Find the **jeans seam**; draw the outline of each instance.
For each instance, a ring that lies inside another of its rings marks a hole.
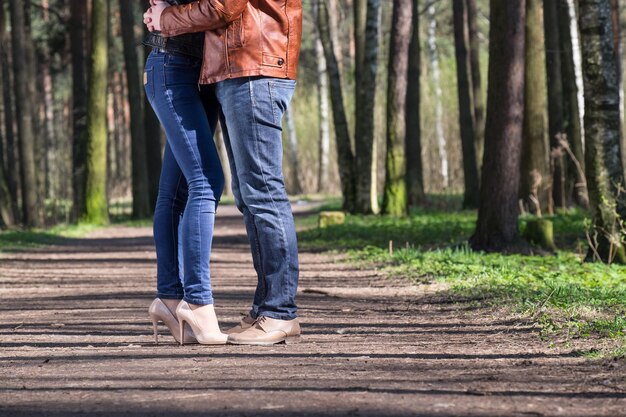
[[[284,224],[282,218],[271,193],[263,169],[261,169],[261,175],[263,179],[263,183],[267,191],[268,196],[272,204],[272,207],[277,216],[280,225],[282,242],[286,258],[286,264],[290,265],[290,254],[288,248],[288,244]],[[254,84],[251,80],[249,83],[250,87],[249,89],[252,103],[252,114],[255,136],[254,140],[256,156],[258,157],[260,154],[258,140],[260,136],[260,133],[258,129],[258,123],[255,112],[256,107],[256,103],[254,99]],[[285,285],[281,285],[284,292],[285,290]],[[283,281],[286,280],[286,276],[282,276]],[[272,105],[272,112],[273,110],[273,102]],[[270,101],[271,99],[271,93],[270,95]]]

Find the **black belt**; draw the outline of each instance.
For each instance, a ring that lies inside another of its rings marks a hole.
[[[189,56],[202,59],[203,53],[204,33],[198,33],[186,34],[168,38],[162,36],[158,33],[150,33],[143,39],[143,44],[157,50],[171,54]]]

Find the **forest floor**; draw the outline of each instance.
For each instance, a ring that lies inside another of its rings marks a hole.
[[[0,416],[309,416],[624,416],[626,412],[626,364],[623,359],[592,359],[584,354],[593,341],[552,346],[541,338],[535,324],[503,309],[441,295],[442,283],[419,285],[400,278],[390,278],[384,271],[348,262],[345,255],[302,251],[299,301],[304,340],[298,344],[269,347],[176,345],[168,334],[155,346],[146,310],[153,297],[155,258],[150,227],[116,227],[92,231],[85,238],[66,238],[44,246],[0,252]],[[224,328],[235,324],[251,300],[256,280],[241,218],[233,207],[223,205],[218,214],[212,264],[216,308]],[[298,205],[295,210],[303,214],[310,208]]]

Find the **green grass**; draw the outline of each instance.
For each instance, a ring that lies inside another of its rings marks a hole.
[[[86,224],[79,224],[77,225],[59,225],[47,230],[10,230],[0,231],[0,251],[8,249],[17,249],[41,246],[61,243],[69,238],[79,238],[84,236],[91,231],[95,230],[99,227]]]
[[[559,250],[554,256],[536,256],[485,254],[472,251],[465,243],[475,228],[476,215],[474,211],[446,211],[445,206],[413,212],[408,218],[400,219],[377,216],[347,216],[345,224],[324,229],[313,228],[299,233],[300,247],[317,250],[347,251],[355,262],[382,266],[392,275],[403,276],[416,282],[444,282],[448,284],[450,294],[461,299],[474,299],[487,305],[505,306],[516,312],[522,312],[542,326],[544,334],[566,333],[570,337],[596,337],[612,339],[623,345],[616,352],[623,352],[626,345],[626,266],[584,263],[581,259],[586,250],[585,227],[585,212],[578,210],[560,212],[550,218],[554,221],[555,237]],[[520,229],[524,229],[527,218],[521,218]],[[389,253],[389,241],[393,241],[393,254]]]

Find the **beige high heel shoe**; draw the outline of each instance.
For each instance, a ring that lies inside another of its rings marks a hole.
[[[184,337],[184,343],[190,344],[197,343],[197,341],[192,332],[187,328],[184,332],[184,336],[179,328],[179,323],[176,317],[162,301],[162,300],[156,297],[149,308],[149,315],[152,321],[155,341],[155,344],[158,344],[158,323],[159,321],[163,322],[170,331],[175,340],[179,343]]]
[[[179,323],[179,330],[182,336],[182,330],[185,323],[187,323],[191,328],[198,342],[198,343],[208,345],[225,345],[228,338],[228,335],[221,332],[218,323],[213,306],[211,305],[204,306],[201,308],[209,308],[210,310],[208,323],[200,323],[196,317],[193,311],[187,302],[181,301],[177,308],[176,313]],[[179,340],[183,340],[181,336]],[[181,342],[181,346],[185,343]]]

